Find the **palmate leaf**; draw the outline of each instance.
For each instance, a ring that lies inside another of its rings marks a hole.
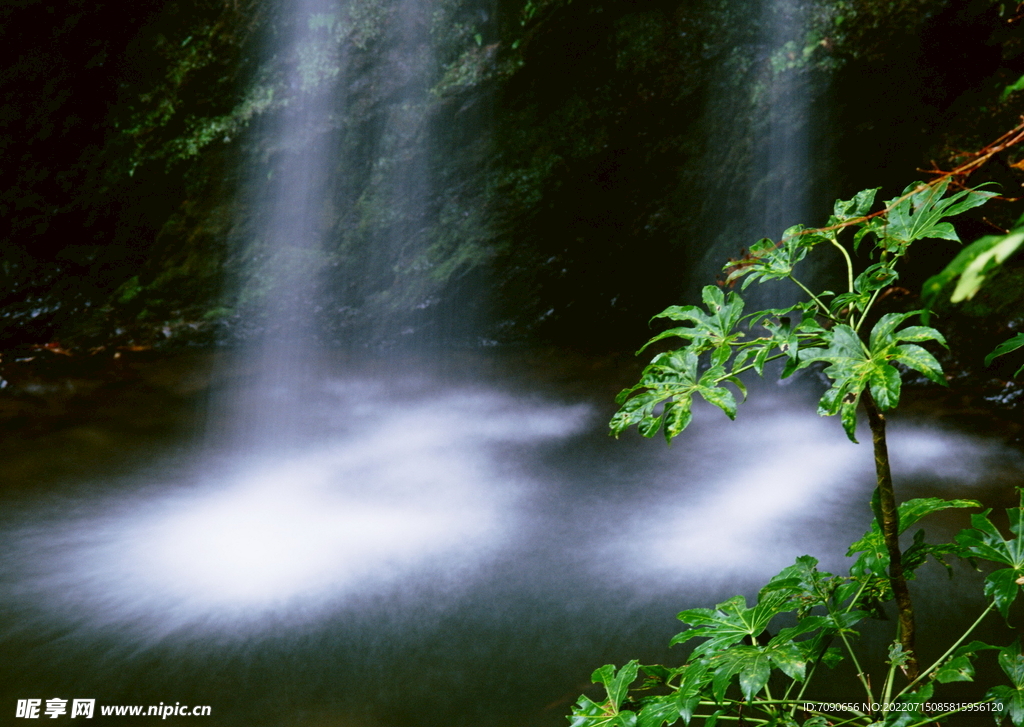
[[[1009,716],[1014,725],[1024,725],[1024,656],[1019,641],[999,650],[998,663],[1011,682],[1013,686],[995,686],[986,693],[986,698],[1001,706],[1000,710],[994,713],[997,724],[1002,722],[1005,716]]]
[[[638,383],[629,389],[623,390],[616,399],[622,408],[612,417],[609,425],[612,434],[617,435],[635,424],[642,436],[653,437],[664,426],[664,433],[668,442],[682,432],[692,420],[692,399],[697,394],[735,419],[737,407],[735,396],[721,384],[727,382],[736,386],[745,394],[745,388],[739,380],[727,374],[721,364],[714,366],[698,376],[699,359],[693,351],[684,349],[658,354],[644,370]],[[656,409],[660,405],[664,405],[661,410]]]
[[[735,418],[737,406],[735,395],[724,384],[733,384],[745,397],[746,389],[740,380],[726,372],[725,366],[732,353],[732,343],[744,335],[736,328],[742,317],[744,303],[741,297],[732,291],[727,295],[716,286],[706,286],[702,293],[707,312],[695,306],[672,306],[657,316],[693,324],[668,330],[652,338],[645,346],[670,337],[678,337],[690,342],[683,348],[658,354],[644,370],[637,384],[620,392],[616,399],[621,408],[610,420],[610,432],[616,436],[634,425],[644,437],[652,437],[662,430],[668,442],[687,428],[692,420],[692,403],[695,395],[722,410],[729,418]],[[701,354],[710,351],[711,365],[703,374],[699,373]]]
[[[962,547],[967,555],[1007,566],[988,575],[985,580],[984,594],[992,597],[995,604],[1004,617],[1008,617],[1009,607],[1017,597],[1024,582],[1024,538],[1020,537],[1022,533],[1022,515],[1024,511],[1024,490],[1021,490],[1021,503],[1019,507],[1007,509],[1011,531],[1016,537],[1005,539],[988,517],[991,510],[971,516],[972,528],[963,530],[955,537],[956,543]]]
[[[851,575],[859,577],[870,575],[886,576],[889,560],[889,555],[877,520],[872,520],[870,528],[863,537],[851,544],[847,552],[848,558],[860,553],[862,554],[851,568]],[[948,509],[981,507],[980,503],[974,500],[962,499],[948,500],[940,498],[917,498],[902,503],[898,506],[899,526],[899,534],[903,533],[912,525],[928,514]],[[933,554],[941,555],[942,546],[932,546],[921,555]],[[941,550],[935,552],[936,547]]]
[[[592,675],[592,682],[602,684],[606,690],[610,706],[617,710],[627,694],[630,684],[635,681],[638,673],[639,665],[638,660],[633,660],[616,671],[614,665],[606,665],[594,671]]]
[[[833,215],[829,222],[830,227],[849,220],[866,216],[874,202],[875,197],[880,188],[864,189],[850,200],[845,201],[839,200],[835,201]]]
[[[752,245],[749,258],[739,262],[732,261],[724,266],[723,270],[728,272],[727,283],[731,283],[741,277],[746,277],[742,285],[744,291],[751,283],[785,279],[789,277],[798,263],[804,259],[813,246],[828,239],[819,232],[805,229],[804,225],[797,225],[786,230],[780,242],[776,243],[770,239],[765,238]]]
[[[718,700],[722,699],[733,677],[738,675],[739,685],[745,699],[751,700],[762,690],[769,679],[773,668],[778,669],[796,681],[803,681],[806,672],[807,658],[799,645],[790,640],[773,639],[768,645],[761,646],[738,644],[721,651],[709,661],[714,672],[712,687],[714,697]]]
[[[740,335],[735,329],[742,315],[744,301],[736,292],[730,292],[727,297],[718,286],[705,286],[702,291],[702,296],[707,312],[702,311],[698,306],[671,306],[651,319],[663,318],[693,324],[686,327],[678,327],[663,332],[650,339],[637,353],[640,353],[653,343],[671,337],[677,337],[689,340],[697,352],[709,348],[716,348]]]
[[[991,353],[986,356],[985,363],[988,367],[996,357],[1003,355],[1024,347],[1024,333],[1018,333],[1017,335],[1000,344]],[[1014,376],[1019,376],[1024,370],[1024,364],[1015,372]]]
[[[592,675],[592,682],[603,684],[606,690],[607,701],[602,704],[597,703],[585,696],[580,697],[569,719],[571,727],[637,727],[637,716],[633,711],[619,709],[628,692],[629,686],[636,679],[638,671],[638,662],[634,660],[617,670],[614,665],[606,665],[594,671]]]
[[[885,223],[881,230],[881,246],[889,252],[901,254],[911,242],[923,239],[934,238],[960,241],[951,223],[941,221],[983,204],[997,194],[975,188],[963,190],[945,198],[949,180],[943,180],[937,184],[929,186],[919,182],[909,185],[901,196],[887,202],[885,206],[889,209]]]
[[[790,594],[780,591],[765,594],[755,606],[747,608],[745,597],[737,596],[717,605],[714,609],[702,608],[686,610],[678,614],[678,619],[692,627],[671,639],[670,645],[680,644],[695,638],[708,638],[696,647],[691,658],[714,654],[747,638],[756,638],[764,632],[772,618],[787,609],[791,600]]]
[[[892,364],[898,363],[920,372],[933,381],[945,385],[941,367],[933,355],[918,345],[903,341],[924,341],[933,340],[945,346],[945,340],[938,331],[924,326],[911,326],[899,331],[897,327],[916,312],[884,315],[873,328],[867,344],[863,343],[855,330],[846,324],[836,325],[832,330],[820,334],[827,346],[801,349],[799,369],[820,361],[827,363],[824,372],[834,383],[819,401],[818,413],[824,417],[839,414],[848,437],[855,442],[856,410],[864,390],[869,389],[874,400],[883,411],[897,406],[901,392],[901,376]]]
[[[625,710],[621,712],[610,712],[605,705],[600,705],[585,696],[581,696],[568,719],[571,727],[636,727],[637,721],[636,715],[631,711]]]
[[[943,289],[954,280],[958,281],[951,297],[951,302],[958,302],[972,299],[993,270],[1018,250],[1024,243],[1024,217],[1017,222],[1015,227],[1005,235],[992,235],[983,237],[963,249],[941,272],[925,281],[921,295],[927,309],[931,309]]]

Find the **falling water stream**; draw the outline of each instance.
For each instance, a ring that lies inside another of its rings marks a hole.
[[[865,529],[873,479],[869,451],[849,443],[837,424],[813,412],[814,381],[762,391],[733,424],[701,408],[692,431],[669,448],[659,441],[605,437],[608,395],[634,373],[588,361],[559,362],[508,354],[462,353],[445,360],[332,354],[316,336],[317,255],[324,242],[321,207],[332,186],[336,149],[324,118],[346,100],[337,78],[304,76],[299,66],[289,79],[290,105],[277,121],[277,148],[267,184],[248,192],[268,213],[260,228],[257,277],[272,293],[259,299],[265,330],[189,401],[193,418],[211,433],[197,443],[184,425],[144,447],[127,445],[119,467],[84,472],[73,481],[43,482],[9,497],[2,517],[0,595],[6,614],[0,625],[6,715],[18,699],[97,699],[97,705],[210,705],[211,717],[162,719],[168,725],[557,725],[600,664],[633,658],[668,659],[675,611],[742,593],[807,551],[822,557],[826,567],[841,567],[841,548]],[[909,418],[892,425],[894,468],[908,495],[996,494],[1022,462],[996,441]],[[338,10],[329,0],[295,0],[296,24],[291,53],[314,42]],[[415,102],[390,119],[390,134],[413,134]],[[413,29],[419,2],[399,3],[410,43],[426,46]],[[393,178],[393,184],[429,184],[423,169]],[[43,437],[23,456],[45,458],[54,442]],[[773,164],[792,164],[790,133]],[[942,585],[925,578],[923,592],[938,593]],[[97,723],[131,721],[98,713]],[[943,608],[967,604],[947,595]]]

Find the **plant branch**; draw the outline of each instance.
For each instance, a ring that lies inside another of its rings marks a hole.
[[[798,280],[791,274],[788,274],[788,278],[802,289],[820,309],[823,315],[832,320],[838,322],[831,314],[828,307],[808,288]]]
[[[915,626],[913,607],[902,563],[902,554],[899,544],[899,516],[892,481],[885,431],[885,419],[874,400],[869,390],[865,389],[862,395],[872,434],[876,472],[877,487],[879,495],[879,524],[889,556],[889,579],[895,597],[899,618],[899,641],[908,656],[905,672],[911,682],[918,680],[919,666],[914,650]]]
[[[959,647],[981,622],[995,607],[994,601],[987,606],[987,607],[964,633],[956,642],[931,665],[926,669],[920,673],[921,674],[896,695],[898,698],[908,690],[927,676],[933,671],[949,656]]]
[[[840,250],[845,260],[848,277],[848,291],[853,294],[854,291],[854,281],[852,260],[847,250],[836,240],[834,236],[828,236],[829,241]]]

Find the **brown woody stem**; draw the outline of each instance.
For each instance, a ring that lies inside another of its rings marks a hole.
[[[872,434],[879,503],[880,526],[889,556],[889,577],[898,610],[899,639],[903,649],[909,656],[904,670],[907,677],[912,681],[918,677],[919,667],[914,649],[915,623],[911,598],[903,568],[902,555],[899,544],[899,516],[892,482],[885,430],[885,418],[878,408],[869,391],[865,390],[862,395]]]

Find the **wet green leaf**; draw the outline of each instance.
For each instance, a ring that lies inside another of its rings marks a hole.
[[[940,683],[972,681],[975,673],[973,665],[970,659],[965,656],[961,656],[952,659],[947,662],[935,672],[935,679]]]
[[[675,723],[681,716],[679,711],[678,700],[674,695],[647,698],[643,700],[643,706],[637,714],[637,727],[660,727],[666,723],[671,724]]]
[[[637,660],[632,660],[617,671],[613,665],[606,665],[594,671],[592,675],[592,682],[603,684],[607,692],[609,703],[617,710],[628,692],[629,685],[636,679],[639,666]]]
[[[1024,581],[1024,541],[1021,537],[1022,519],[1024,512],[1024,490],[1022,490],[1020,507],[1007,509],[1011,532],[1017,536],[1006,540],[988,517],[990,510],[971,516],[971,528],[962,530],[955,538],[957,544],[963,548],[966,555],[1002,564],[1009,567],[992,572],[986,577],[984,589],[985,594],[992,597],[997,607],[1004,617],[1008,617],[1008,609],[1016,598]]]
[[[998,662],[1003,671],[1010,679],[1013,685],[1019,689],[1024,689],[1024,654],[1021,653],[1020,644],[1016,643],[1000,650],[998,658]]]
[[[990,688],[985,695],[985,700],[990,700],[1000,706],[999,710],[993,711],[993,716],[997,724],[1002,724],[1008,715],[1013,725],[1019,726],[1024,724],[1024,690],[1011,688],[1003,685]]]
[[[986,356],[985,365],[989,366],[996,357],[1003,355],[1024,347],[1024,333],[1020,333],[1000,344],[990,353]],[[1015,372],[1014,376],[1018,376],[1024,373],[1024,364]]]
[[[695,638],[708,638],[693,650],[693,657],[713,654],[746,638],[755,638],[765,630],[773,617],[787,609],[790,599],[789,593],[773,592],[765,595],[754,607],[748,608],[744,597],[736,596],[717,605],[715,609],[700,608],[687,610],[678,614],[678,619],[692,627],[671,639],[670,645],[680,644]]]
[[[889,201],[886,205],[889,210],[883,232],[883,243],[890,252],[901,253],[907,245],[919,239],[935,238],[960,241],[950,223],[939,222],[944,218],[953,216],[983,204],[996,195],[992,192],[976,189],[963,190],[945,198],[949,180],[944,180],[935,185],[927,186],[919,182],[909,185],[900,197]]]
[[[923,710],[923,705],[931,699],[934,691],[933,683],[927,683],[916,691],[901,695],[899,699],[901,710],[887,713],[883,722],[884,727],[904,727],[921,722],[927,718]]]
[[[863,553],[851,569],[851,574],[857,576],[874,575],[885,576],[889,563],[889,555],[877,519],[873,519],[870,528],[863,537],[851,544],[846,556],[852,556],[858,553]],[[962,499],[948,500],[941,498],[916,498],[902,503],[898,506],[899,524],[899,534],[903,533],[912,525],[929,514],[947,509],[981,507],[980,503],[974,500]],[[936,555],[947,548],[944,546],[928,546],[925,554],[932,553],[932,549],[937,549]]]
[[[984,583],[984,594],[993,598],[995,605],[1006,619],[1009,615],[1009,608],[1015,600],[1021,588],[1021,584],[1017,582],[1021,577],[1021,570],[1013,568],[998,569],[987,576]]]
[[[875,197],[880,188],[873,188],[860,191],[855,197],[850,200],[844,201],[838,200],[835,202],[833,214],[836,222],[830,222],[831,225],[867,215],[874,202]]]

